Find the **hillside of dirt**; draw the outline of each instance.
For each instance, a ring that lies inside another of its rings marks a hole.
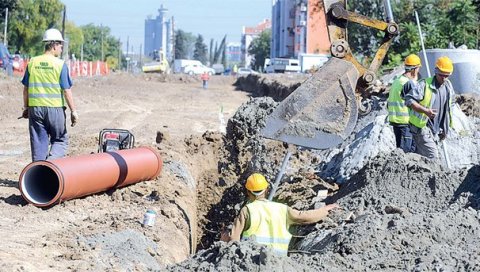
[[[371,97],[372,112],[360,118],[351,136],[341,145],[330,150],[310,150],[262,138],[259,133],[269,113],[308,76],[289,76],[276,78],[259,76],[238,77],[213,76],[206,91],[198,78],[182,75],[134,75],[119,73],[102,78],[75,78],[73,91],[80,116],[79,124],[73,128],[68,127],[70,138],[69,157],[97,152],[98,132],[104,128],[128,128],[135,136],[137,146],[151,146],[161,155],[164,165],[160,176],[154,180],[75,199],[42,209],[29,204],[21,197],[18,187],[19,172],[30,162],[30,152],[27,120],[17,118],[21,113],[21,85],[18,78],[0,77],[0,128],[4,143],[0,148],[0,204],[2,216],[0,246],[0,271],[383,271],[480,271],[475,253],[480,245],[478,233],[480,229],[480,121],[473,111],[480,102],[475,96],[465,98],[455,113],[455,131],[447,139],[447,147],[452,163],[449,169],[443,161],[430,161],[415,154],[406,154],[395,148],[393,132],[386,121],[385,97]],[[263,246],[248,242],[219,242],[220,232],[231,224],[244,202],[244,180],[253,172],[261,172],[273,183],[288,149],[293,152],[274,200],[299,209],[310,209],[337,202],[341,207],[320,223],[290,229],[294,236],[288,257],[278,256]],[[144,227],[141,223],[146,209],[153,209],[157,214],[154,227]]]

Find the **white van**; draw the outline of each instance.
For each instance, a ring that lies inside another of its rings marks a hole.
[[[269,73],[299,73],[301,70],[300,64],[298,59],[297,59],[274,58],[270,60],[270,64],[266,67],[266,72]]]
[[[202,63],[201,62],[197,60],[181,59],[176,59],[174,60],[173,69],[174,73],[182,73],[184,72],[184,68],[188,65],[202,65]]]

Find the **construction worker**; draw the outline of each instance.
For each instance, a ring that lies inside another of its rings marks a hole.
[[[411,54],[405,58],[404,65],[405,72],[393,82],[389,93],[388,102],[388,118],[390,125],[392,125],[396,141],[396,147],[401,149],[405,152],[414,152],[415,147],[409,125],[409,109],[405,104],[402,95],[409,92],[412,88],[416,87],[418,78],[419,70],[421,66],[421,60],[416,54]]]
[[[22,118],[29,118],[29,128],[32,158],[33,161],[52,159],[65,157],[68,145],[68,137],[66,127],[65,101],[71,112],[71,126],[74,127],[78,120],[78,115],[76,111],[71,90],[72,85],[72,81],[69,75],[67,67],[63,60],[58,58],[61,54],[64,40],[59,30],[51,28],[45,31],[43,36],[44,48],[45,50],[43,54],[33,58],[29,62],[22,81],[24,86],[23,93],[23,98],[24,104]]]
[[[201,75],[201,79],[203,83],[203,89],[207,89],[208,87],[208,81],[210,78],[207,72],[205,72]]]
[[[319,221],[327,216],[329,211],[339,206],[335,203],[318,209],[306,211],[299,211],[291,208],[284,204],[274,202],[266,200],[267,189],[270,185],[262,174],[254,173],[247,178],[246,186],[249,203],[241,209],[239,216],[235,219],[231,233],[222,232],[221,240],[226,242],[252,239],[258,243],[266,245],[272,248],[276,252],[283,255],[287,255],[289,243],[292,236],[289,231],[290,225],[301,224],[311,224]]]
[[[452,119],[451,113],[454,90],[452,84],[447,78],[453,73],[453,63],[448,57],[444,56],[437,59],[434,76],[420,81],[417,87],[412,89],[405,97],[405,104],[411,109],[409,119],[410,127],[416,146],[416,153],[431,159],[438,159],[438,154],[436,142],[444,140],[448,134]]]

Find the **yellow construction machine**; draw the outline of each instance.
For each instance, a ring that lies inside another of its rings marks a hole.
[[[146,73],[150,72],[159,73],[168,73],[169,71],[169,65],[165,55],[163,51],[161,50],[154,50],[153,53],[153,62],[149,62],[144,64],[142,67],[142,71]]]
[[[261,132],[262,136],[303,147],[317,149],[327,149],[338,145],[351,134],[357,121],[358,114],[367,112],[368,108],[361,102],[370,96],[371,85],[376,81],[376,74],[394,38],[399,32],[398,26],[394,21],[389,0],[385,0],[386,22],[369,18],[346,9],[346,0],[319,0],[318,8],[325,13],[325,17],[330,43],[331,58],[312,77],[307,80],[285,99],[279,105],[266,119],[266,126]],[[347,40],[347,22],[352,22],[384,32],[384,36],[382,42],[368,67],[362,65],[354,56]]]

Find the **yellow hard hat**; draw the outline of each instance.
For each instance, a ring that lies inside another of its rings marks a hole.
[[[410,54],[405,58],[404,65],[407,66],[421,67],[421,61],[419,57],[415,54]]]
[[[263,175],[256,173],[255,173],[251,175],[247,178],[246,186],[246,189],[252,192],[256,192],[265,190],[268,186],[268,183],[266,179]]]
[[[453,71],[453,63],[450,58],[446,57],[447,56],[443,56],[439,58],[438,58],[436,62],[436,68],[442,73],[446,73],[451,74]]]

